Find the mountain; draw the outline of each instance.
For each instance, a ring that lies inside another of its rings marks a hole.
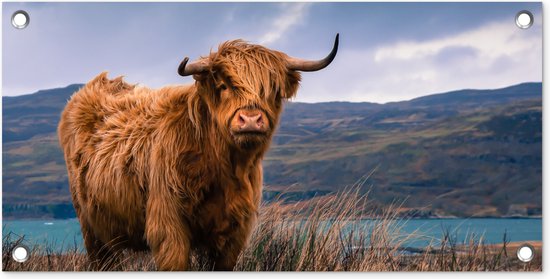
[[[335,102],[310,104],[289,102],[285,106],[280,125],[264,163],[265,199],[269,199],[283,191],[290,202],[333,192],[353,184],[372,172],[365,186],[372,201],[384,205],[397,202],[402,203],[402,211],[413,216],[471,216],[542,215],[542,83],[524,83],[505,88],[492,90],[463,90],[426,96],[407,101],[384,104]],[[65,217],[73,215],[63,157],[58,145],[55,132],[60,113],[71,95],[82,85],[77,84],[63,88],[39,91],[33,94],[15,97],[3,97],[3,202],[4,218],[38,217]]]
[[[4,143],[16,141],[27,140],[37,135],[41,135],[53,132],[56,130],[60,114],[70,96],[83,85],[76,84],[63,88],[46,90],[42,90],[32,94],[13,97],[2,97],[3,107],[2,106],[3,124],[2,130]]]

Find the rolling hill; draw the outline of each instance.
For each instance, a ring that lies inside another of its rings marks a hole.
[[[382,205],[402,201],[404,214],[412,216],[531,216],[542,215],[542,83],[524,83],[506,88],[491,90],[463,90],[426,96],[408,101],[383,104],[334,102],[326,103],[287,103],[279,128],[264,162],[265,190],[264,197],[268,200],[284,190],[289,201],[302,200],[336,191],[352,184],[372,172],[365,187],[370,193],[371,200]],[[45,90],[19,97],[3,97],[3,209],[5,218],[60,218],[73,216],[63,157],[58,145],[55,132],[60,113],[69,97],[82,85],[75,84],[64,88]]]

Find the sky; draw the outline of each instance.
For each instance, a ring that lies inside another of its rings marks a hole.
[[[334,63],[320,72],[303,73],[301,87],[294,101],[309,102],[344,101],[381,103],[411,99],[421,96],[466,88],[485,89],[504,87],[524,82],[542,82],[542,5],[538,3],[463,3],[3,3],[2,15],[2,96],[12,96],[32,93],[39,90],[66,86],[75,83],[85,83],[103,71],[109,71],[109,77],[123,75],[128,82],[156,88],[168,85],[194,82],[191,77],[182,77],[177,74],[178,63],[186,56],[193,60],[216,49],[219,44],[227,40],[240,39],[284,52],[292,56],[309,59],[321,59],[330,52],[336,33],[340,33],[340,47]],[[11,24],[11,15],[21,8],[30,14],[30,25],[24,29],[15,29]],[[530,10],[534,15],[534,25],[528,29],[520,29],[515,24],[515,15],[521,10]]]

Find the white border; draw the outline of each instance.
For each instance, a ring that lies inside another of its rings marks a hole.
[[[23,272],[19,273],[13,272],[0,272],[0,278],[24,278],[28,277],[61,278],[72,278],[76,276],[86,278],[99,275],[108,278],[137,276],[143,278],[153,275],[165,278],[169,277],[176,278],[187,277],[214,278],[218,277],[229,278],[255,278],[259,276],[272,278],[287,277],[330,278],[343,276],[347,278],[400,278],[404,277],[411,278],[434,278],[441,279],[442,276],[455,278],[459,277],[480,278],[543,278],[544,274],[548,272],[550,257],[547,246],[543,245],[543,272],[494,272],[490,273],[470,272],[445,272],[385,272],[381,273],[367,272],[340,272],[336,273],[330,272],[287,272],[283,273],[275,272],[263,272],[259,274],[255,272],[236,272],[210,273],[206,272],[168,273],[122,272],[115,273],[111,272],[105,273],[81,272],[77,273],[67,272],[61,273]],[[549,216],[548,191],[544,190],[547,184],[550,167],[545,162],[549,154],[547,148],[550,134],[549,111],[543,108],[543,216]],[[93,0],[87,1],[22,1],[2,0],[1,2],[153,2],[144,0],[102,1]],[[543,67],[543,96],[547,94],[546,81],[550,81],[548,73],[544,69],[549,62],[547,55],[543,55],[544,60]],[[543,242],[547,238],[549,230],[548,222],[543,221]],[[543,22],[543,45],[550,32]],[[543,0],[543,16],[547,19],[548,13],[544,7],[550,0]],[[543,107],[547,109],[550,99],[543,97]],[[205,2],[251,2],[249,1],[235,0],[233,1],[202,1]],[[383,2],[435,2],[433,1],[384,1]],[[258,2],[304,2],[302,1],[254,1]],[[381,2],[383,1],[359,1],[349,0],[345,2]],[[482,1],[485,2],[525,2],[523,1]],[[162,2],[197,2],[195,1],[168,1]],[[338,2],[321,0],[322,1],[306,1],[309,2]],[[2,28],[0,28],[0,41],[2,37]],[[0,84],[2,84],[2,76],[0,71]],[[439,2],[458,2],[456,1],[435,1]],[[462,2],[481,2],[479,1],[458,1]],[[0,18],[3,10],[0,6]],[[540,2],[538,1],[524,1],[528,2]],[[1,207],[0,209],[0,220],[1,218]],[[543,51],[546,52],[546,46]],[[0,169],[2,164],[0,160]]]

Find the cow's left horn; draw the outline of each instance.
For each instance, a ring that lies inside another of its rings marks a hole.
[[[315,61],[301,59],[289,57],[287,60],[287,68],[291,70],[304,71],[317,71],[322,69],[328,66],[332,62],[335,57],[337,53],[339,42],[339,33],[337,33],[334,44],[333,48],[329,55],[323,59]]]
[[[188,65],[187,64],[190,58],[186,57],[185,57],[183,61],[179,64],[178,71],[179,75],[183,76],[187,76],[201,73],[207,71],[209,64],[209,59],[201,59],[197,61],[193,62]]]

